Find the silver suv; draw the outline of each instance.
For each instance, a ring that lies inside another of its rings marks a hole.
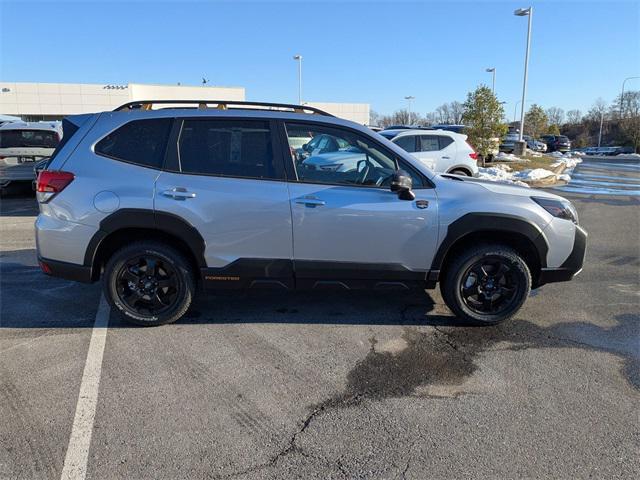
[[[63,141],[38,179],[36,191],[41,210],[35,225],[40,266],[48,274],[90,283],[102,278],[106,299],[129,321],[144,325],[158,325],[176,321],[187,312],[198,289],[296,288],[383,289],[434,288],[439,281],[444,301],[460,319],[490,325],[515,315],[531,291],[546,283],[571,280],[582,268],[587,237],[570,202],[550,193],[451,175],[436,175],[407,152],[366,128],[307,106],[237,102],[142,101],[127,104],[114,111],[66,118]]]

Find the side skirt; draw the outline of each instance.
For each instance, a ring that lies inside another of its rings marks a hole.
[[[399,264],[379,264],[344,262],[306,261],[295,261],[283,259],[239,259],[224,267],[220,268],[201,268],[202,285],[208,289],[262,289],[266,288],[307,290],[316,289],[345,290],[365,289],[384,290],[405,290],[434,288],[437,280],[437,272],[419,271],[411,270]]]

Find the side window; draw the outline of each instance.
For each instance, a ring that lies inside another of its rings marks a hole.
[[[172,119],[168,118],[161,119],[135,120],[127,123],[111,133],[98,142],[95,147],[95,152],[101,155],[135,164],[153,168],[161,168],[164,160],[165,150],[171,125]]]
[[[439,142],[437,136],[421,135],[420,138],[421,142],[420,151],[425,152],[436,151],[440,150]]]
[[[402,136],[393,142],[407,152],[412,153],[416,152],[416,135],[409,135],[407,136]]]
[[[388,187],[392,177],[398,167],[396,156],[365,136],[351,131],[332,127],[310,126],[305,124],[285,123],[292,160],[299,180],[303,182],[338,185]],[[422,178],[409,167],[405,167],[412,175],[416,189],[423,186]],[[300,138],[310,139],[301,145]]]
[[[178,157],[182,173],[251,178],[264,178],[273,179],[278,178],[275,171],[271,135],[268,122],[263,121],[237,120],[212,120],[195,119],[184,121],[178,141]]]
[[[447,147],[451,144],[453,143],[453,139],[451,137],[447,136],[440,136],[438,137],[439,143],[440,150],[441,150]]]

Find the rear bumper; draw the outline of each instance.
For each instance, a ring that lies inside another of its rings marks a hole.
[[[570,281],[582,270],[586,253],[586,245],[588,235],[586,231],[579,226],[576,226],[574,243],[573,248],[570,254],[560,267],[556,268],[542,268],[537,284],[538,287],[548,283]]]
[[[38,256],[38,260],[40,267],[45,274],[56,277],[86,283],[92,283],[92,268],[89,266],[75,264],[48,259]]]

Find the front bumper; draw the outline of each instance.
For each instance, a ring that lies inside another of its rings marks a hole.
[[[573,248],[570,254],[560,267],[556,268],[542,268],[540,274],[537,284],[538,287],[548,283],[570,281],[582,270],[586,253],[586,247],[588,234],[582,227],[576,226],[574,242]]]

